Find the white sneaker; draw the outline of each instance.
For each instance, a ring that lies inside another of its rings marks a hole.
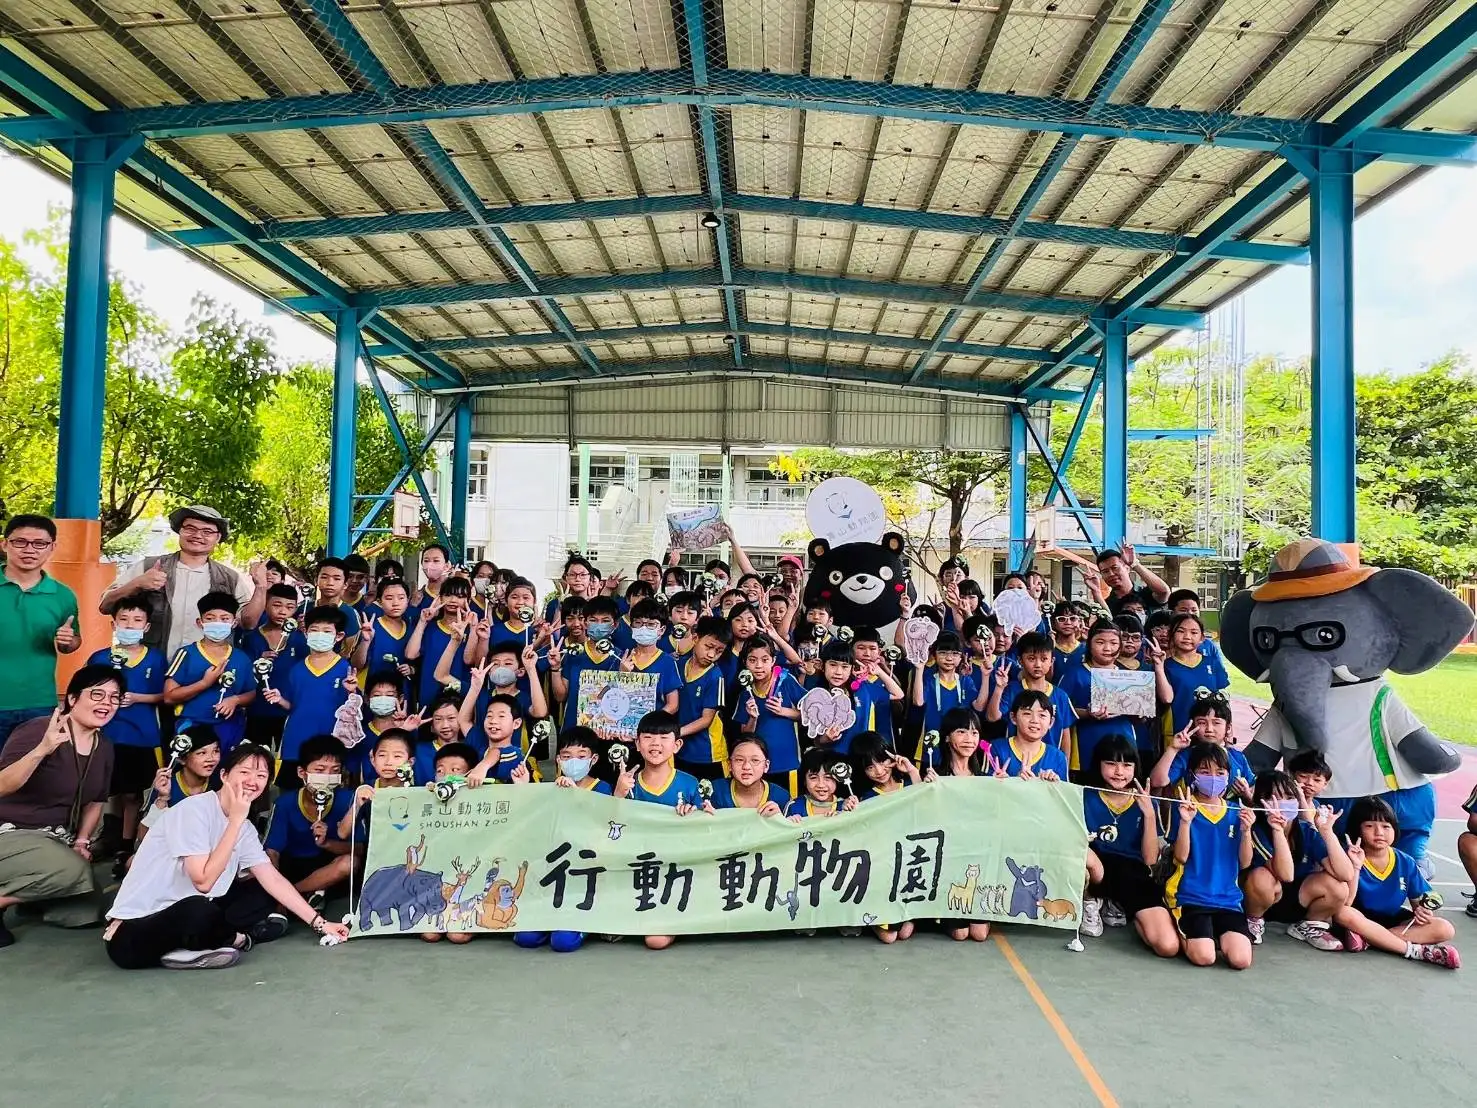
[[[1104,931],[1104,927],[1102,915],[1102,899],[1093,897],[1084,898],[1080,930],[1083,935],[1096,938],[1101,936]]]
[[[190,950],[182,949],[169,952],[161,958],[161,965],[167,969],[186,970],[226,968],[234,965],[240,960],[241,952],[233,947],[223,947],[211,950]]]
[[[1111,928],[1123,927],[1127,925],[1128,919],[1124,909],[1116,902],[1106,899],[1103,903],[1102,914],[1105,925]]]
[[[1262,945],[1265,931],[1265,917],[1246,916],[1246,920],[1249,934],[1253,945]]]
[[[1287,929],[1288,936],[1308,944],[1321,951],[1335,952],[1344,950],[1344,943],[1332,935],[1327,925],[1304,920],[1291,924]]]

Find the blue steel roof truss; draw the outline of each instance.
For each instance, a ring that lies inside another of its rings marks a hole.
[[[322,33],[313,44],[344,77],[349,91],[126,108],[90,92],[98,109],[32,64],[29,53],[68,80],[65,64],[43,55],[8,16],[0,24],[0,36],[17,36],[22,51],[0,41],[0,87],[26,115],[0,118],[0,140],[13,145],[56,144],[83,136],[137,134],[149,138],[124,169],[200,226],[160,232],[186,248],[232,247],[301,290],[277,298],[287,309],[310,314],[365,309],[372,354],[413,363],[398,375],[431,391],[483,383],[443,355],[482,351],[489,357],[565,347],[576,362],[521,372],[490,370],[486,383],[526,384],[547,369],[550,381],[632,377],[638,368],[597,358],[592,346],[659,340],[697,341],[721,335],[730,347],[725,359],[698,353],[682,362],[695,371],[761,371],[963,391],[1021,401],[1078,396],[1058,383],[1091,364],[1103,320],[1164,329],[1196,325],[1201,314],[1170,301],[1210,261],[1306,265],[1305,248],[1251,240],[1258,226],[1299,188],[1323,148],[1344,151],[1362,165],[1377,159],[1420,165],[1477,161],[1477,138],[1405,128],[1397,114],[1465,62],[1477,41],[1477,8],[1458,12],[1335,118],[1298,118],[1118,102],[1112,98],[1165,22],[1173,0],[1142,0],[1082,98],[893,83],[904,27],[897,29],[886,81],[733,69],[718,0],[671,0],[679,66],[639,72],[601,72],[452,85],[410,86],[396,79],[356,20],[340,0],[302,0]],[[897,206],[742,191],[733,172],[732,110],[749,107],[820,111],[1056,136],[1049,153],[1002,217]],[[688,106],[700,183],[697,192],[490,206],[429,127],[433,122],[663,104]],[[446,203],[446,210],[362,215],[344,211],[322,219],[254,219],[161,154],[160,141],[214,135],[332,128],[372,123],[393,128],[419,158],[417,168]],[[1033,217],[1080,142],[1098,137],[1248,150],[1280,157],[1280,164],[1196,233],[1172,234]],[[744,259],[740,217],[816,220],[951,234],[990,245],[965,283],[934,285],[762,268]],[[549,274],[525,258],[508,227],[582,221],[695,217],[711,210],[713,267],[583,276]],[[473,232],[512,280],[359,288],[330,274],[302,251],[315,240],[456,230]],[[1057,295],[1013,287],[1013,272],[998,289],[986,286],[1017,239],[1164,256],[1131,286],[1098,298]],[[924,334],[882,333],[881,312],[872,330],[748,319],[743,293],[754,288],[812,297],[928,305],[942,315]],[[519,303],[534,310],[549,329],[444,338],[414,336],[387,311],[491,302]],[[722,319],[600,326],[583,297],[684,289],[717,290]],[[965,313],[991,311],[1080,321],[1080,330],[1054,347],[970,340]],[[745,340],[868,346],[915,355],[909,368],[817,362],[746,350]],[[932,372],[940,357],[1040,364],[1014,383],[977,375]],[[810,10],[807,5],[805,67],[810,65]],[[1096,23],[1101,32],[1114,5],[1106,1]]]

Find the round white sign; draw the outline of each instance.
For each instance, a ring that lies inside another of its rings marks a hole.
[[[884,533],[886,524],[885,512],[881,498],[877,492],[860,480],[845,476],[826,479],[812,491],[806,502],[806,519],[813,536],[826,539],[833,547],[852,542],[878,542]]]

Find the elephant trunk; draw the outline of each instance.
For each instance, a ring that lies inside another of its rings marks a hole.
[[[1319,655],[1297,648],[1284,648],[1274,653],[1269,667],[1270,681],[1276,693],[1276,704],[1296,734],[1300,745],[1322,751],[1329,748],[1329,739],[1326,720],[1326,698],[1333,681],[1333,668]]]

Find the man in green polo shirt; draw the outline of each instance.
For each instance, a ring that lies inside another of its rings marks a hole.
[[[0,686],[0,747],[18,724],[49,713],[57,706],[56,656],[76,651],[81,644],[76,596],[70,588],[54,579],[42,569],[52,556],[57,534],[54,522],[43,516],[20,514],[8,520],[0,547],[5,557],[4,575],[0,579],[0,654],[5,670]]]

